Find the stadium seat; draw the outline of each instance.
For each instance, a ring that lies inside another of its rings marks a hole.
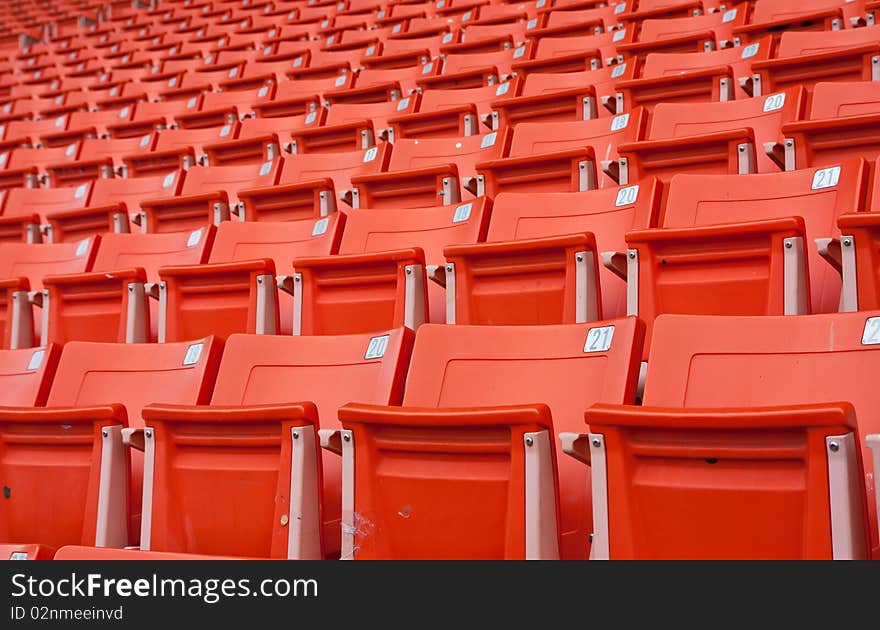
[[[623,143],[628,144],[642,139],[647,123],[647,113],[640,108],[614,117],[568,122],[521,122],[514,127],[508,157],[477,163],[476,194],[493,197],[503,191],[555,192],[580,191],[616,185],[619,175],[613,168],[620,162],[616,147]],[[620,183],[629,183],[628,179],[621,177]]]
[[[157,334],[160,342],[181,340],[200,336],[206,330],[222,339],[235,332],[264,334],[290,333],[293,308],[292,300],[285,300],[284,318],[279,320],[279,296],[276,286],[276,269],[284,272],[298,256],[333,255],[338,249],[345,218],[342,213],[334,213],[322,219],[281,222],[241,222],[223,221],[219,227],[206,265],[169,265],[159,269],[159,318]],[[296,297],[292,278],[284,276],[277,279],[278,285]]]
[[[322,446],[342,455],[343,521],[342,557],[358,559],[499,559],[584,558],[588,555],[591,512],[587,468],[558,458],[554,431],[580,425],[584,405],[612,400],[633,401],[637,381],[642,328],[637,319],[629,318],[586,325],[523,327],[492,327],[425,325],[418,331],[402,407],[381,407],[357,401],[340,408],[341,431],[321,430]]]
[[[70,340],[131,343],[155,341],[158,334],[158,301],[149,297],[159,298],[159,271],[162,266],[206,263],[214,236],[213,225],[193,231],[162,234],[109,233],[103,234],[90,273],[45,276],[43,280],[45,291],[42,308],[47,310],[47,340],[62,344]]]
[[[0,407],[0,442],[3,446],[3,479],[9,491],[0,519],[0,540],[5,544],[40,544],[55,548],[69,544],[123,547],[136,542],[140,505],[132,505],[129,498],[140,496],[143,465],[140,457],[129,457],[122,443],[123,428],[142,427],[141,408],[153,401],[181,404],[208,403],[221,347],[211,338],[176,344],[99,344],[87,342],[70,342],[63,349],[45,407]],[[33,436],[23,442],[18,435]]]
[[[229,210],[238,203],[236,190],[275,184],[280,168],[281,159],[273,159],[262,163],[224,166],[196,166],[188,169],[178,196],[171,198],[141,200],[140,205],[146,221],[140,224],[147,232],[162,232],[192,230],[212,223],[217,224],[229,218]]]
[[[509,140],[509,131],[499,131],[486,134],[451,138],[400,139],[395,141],[386,173],[371,175],[361,175],[352,178],[352,207],[384,208],[405,207],[426,207],[434,205],[449,205],[471,197],[463,191],[470,189],[475,190],[476,163],[504,156]]]
[[[296,293],[293,327],[294,334],[312,335],[341,334],[369,332],[405,325],[415,331],[424,321],[445,322],[446,300],[442,286],[427,281],[431,272],[444,264],[443,251],[447,245],[479,242],[484,239],[489,218],[490,201],[483,197],[459,205],[411,209],[407,208],[358,209],[346,211],[346,224],[337,256],[298,257],[293,262]]]
[[[339,555],[341,474],[338,459],[321,456],[315,429],[319,426],[339,426],[335,411],[348,400],[365,398],[375,404],[399,404],[412,346],[412,332],[400,328],[379,336],[361,335],[316,338],[233,335],[227,340],[209,407],[159,403],[143,408],[144,427],[126,430],[124,439],[133,449],[143,450],[146,463],[139,554],[127,554],[127,559],[161,559],[165,553],[177,558],[193,557],[188,554],[311,559]],[[81,549],[76,554],[91,560],[108,556],[106,551]]]
[[[47,302],[48,292],[42,283],[45,276],[57,274],[83,273],[91,270],[100,238],[95,236],[76,243],[42,244],[0,242],[0,279],[7,298],[6,317],[8,348],[22,348],[45,344],[46,319],[49,311]],[[36,310],[40,305],[44,307],[42,312]]]
[[[594,510],[593,557],[628,558],[750,559],[765,558],[866,558],[877,549],[877,530],[868,516],[873,497],[873,477],[863,471],[871,457],[863,438],[879,425],[872,399],[871,367],[875,353],[876,312],[780,317],[663,316],[657,320],[642,407],[596,405],[585,412],[590,435],[563,437],[569,451],[591,458]],[[853,360],[863,369],[852,370]]]
[[[2,214],[0,214],[0,240],[37,243],[42,239],[39,228],[47,215],[62,210],[80,208],[88,205],[92,184],[81,184],[75,187],[53,188],[16,188],[6,191]]]
[[[657,229],[627,232],[628,251],[618,270],[631,288],[627,312],[639,315],[648,325],[649,342],[654,318],[663,313],[734,315],[771,315],[836,312],[841,302],[841,280],[838,271],[821,259],[830,239],[840,239],[836,219],[845,212],[863,210],[868,171],[864,160],[854,159],[834,167],[754,175],[678,175],[672,178]]]
[[[874,161],[880,154],[880,144],[875,131],[880,123],[880,84],[870,81],[849,83],[845,82],[817,83],[814,88],[811,104],[809,120],[785,123],[780,130],[784,138],[784,160],[786,169],[833,165],[851,157],[858,156]]]

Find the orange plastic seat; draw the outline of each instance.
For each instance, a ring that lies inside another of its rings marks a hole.
[[[601,268],[600,256],[623,245],[625,232],[654,227],[659,212],[661,188],[655,179],[638,185],[576,193],[501,193],[496,198],[485,244],[446,247],[447,322],[462,324],[488,324],[521,325],[571,323],[621,316],[626,312],[627,285],[608,268]]]
[[[878,428],[871,377],[876,348],[871,337],[877,330],[875,312],[784,317],[663,316],[657,320],[642,407],[594,406],[585,415],[591,433],[581,449],[591,457],[595,522],[593,557],[628,558],[752,559],[761,558],[868,558],[877,547],[877,532],[869,524],[865,482],[871,487],[872,477],[863,471],[862,460],[870,461],[863,437]],[[854,361],[864,369],[852,370]]]
[[[399,404],[413,341],[412,331],[397,329],[376,336],[294,337],[231,335],[226,343],[209,407],[155,404],[143,409],[145,428],[128,432],[128,441],[136,448],[143,447],[146,462],[140,549],[160,552],[312,559],[339,553],[341,506],[341,468],[336,457],[321,458],[316,432],[318,426],[339,427],[336,410],[349,400],[362,398],[374,404]]]
[[[82,273],[90,271],[100,238],[96,236],[76,243],[42,244],[0,242],[0,285],[7,297],[7,322],[9,347],[19,348],[45,344],[45,318],[48,313],[47,293],[44,289],[43,278],[49,275],[69,273]],[[42,312],[36,310],[39,306],[45,307]]]
[[[620,270],[632,288],[627,313],[637,314],[648,323],[648,340],[654,319],[662,313],[733,315],[791,315],[812,312],[837,312],[841,298],[839,273],[821,259],[819,248],[830,238],[838,238],[837,218],[845,212],[863,209],[867,179],[866,163],[858,158],[827,169],[809,169],[776,174],[727,176],[679,175],[672,178],[657,229],[627,232],[627,268]],[[813,245],[814,239],[827,239]]]
[[[196,166],[188,169],[178,196],[171,198],[141,200],[141,211],[147,218],[140,226],[149,232],[162,232],[192,230],[212,223],[217,224],[229,218],[229,210],[238,203],[236,190],[275,184],[280,167],[281,159],[273,159],[262,163],[221,166]]]
[[[786,169],[833,165],[851,157],[859,156],[874,161],[880,156],[880,144],[877,140],[877,134],[880,129],[880,90],[874,81],[819,83],[814,87],[809,120],[788,123],[782,126],[781,132],[784,137],[784,154]]]
[[[616,85],[617,109],[623,111],[639,106],[647,107],[651,112],[656,104],[663,102],[698,102],[731,100],[749,97],[751,88],[751,66],[754,62],[769,59],[772,49],[771,37],[766,37],[747,46],[721,49],[709,52],[667,53],[651,53],[647,55],[641,69],[641,78],[619,81]]]
[[[443,251],[447,245],[477,243],[485,239],[491,203],[483,197],[454,206],[419,208],[358,209],[346,211],[346,225],[337,256],[298,258],[293,261],[295,283],[300,296],[296,298],[293,325],[294,334],[343,334],[375,331],[404,325],[414,330],[426,321],[445,322],[446,300],[442,286],[427,280],[433,271],[444,264]]]
[[[818,31],[825,32],[843,29],[845,25],[845,14],[853,15],[861,9],[856,9],[851,13],[845,9],[846,4],[837,0],[805,0],[795,3],[790,0],[772,0],[755,3],[752,7],[749,24],[740,25],[733,29],[734,40],[737,44],[741,42],[749,43],[768,34],[778,37],[788,29],[794,31]],[[854,5],[860,4],[854,1]]]
[[[619,144],[620,170],[627,172],[626,181],[636,181],[649,175],[667,181],[675,174],[684,172],[706,174],[764,173],[777,172],[783,166],[778,160],[776,146],[780,140],[780,128],[785,123],[801,119],[805,110],[804,90],[799,87],[757,98],[712,103],[661,103],[654,108],[644,142]]]
[[[379,407],[357,401],[340,409],[342,432],[322,432],[322,445],[343,455],[343,559],[585,558],[589,551],[591,503],[587,485],[588,469],[558,459],[558,472],[554,431],[580,425],[584,404],[611,400],[632,401],[635,395],[642,329],[635,317],[586,325],[546,326],[524,328],[424,325],[417,334],[402,407]]]
[[[522,122],[514,128],[508,157],[476,164],[478,173],[476,185],[477,194],[485,194],[492,197],[503,191],[555,192],[572,192],[617,185],[614,174],[625,184],[630,180],[613,172],[612,167],[618,163],[617,146],[642,139],[647,123],[647,112],[638,108],[632,112],[613,117],[569,122]]]
[[[47,276],[42,280],[49,296],[44,296],[43,308],[48,310],[46,339],[62,344],[70,340],[132,343],[156,340],[158,332],[158,301],[149,299],[151,293],[158,297],[159,268],[167,266],[206,263],[214,236],[213,225],[193,231],[162,234],[113,233],[103,235],[90,271],[86,273]]]
[[[2,214],[0,214],[0,240],[38,242],[41,238],[38,227],[47,215],[62,210],[86,207],[93,187],[89,184],[81,184],[75,187],[53,188],[14,188],[7,191]]]
[[[223,338],[237,332],[272,334],[279,332],[290,333],[294,307],[291,299],[284,299],[285,308],[280,309],[278,291],[276,287],[276,270],[287,270],[296,257],[335,254],[338,248],[345,217],[340,213],[334,213],[322,219],[281,222],[223,222],[219,225],[207,264],[165,266],[160,269],[158,338],[160,342],[180,340],[210,334]],[[280,286],[296,295],[290,276],[278,278]],[[285,317],[278,318],[281,310]]]
[[[221,347],[210,338],[178,344],[100,344],[71,341],[63,350],[45,407],[0,407],[0,466],[6,487],[11,488],[0,516],[0,542],[7,543],[37,543],[52,547],[72,544],[120,547],[137,542],[136,530],[141,506],[133,506],[129,499],[141,495],[142,458],[129,457],[121,442],[124,427],[142,427],[141,408],[155,400],[179,404],[207,403]]]
[[[864,28],[829,31],[786,31],[782,33],[773,59],[756,62],[752,65],[752,79],[756,94],[766,94],[787,89],[796,85],[802,86],[809,91],[819,81],[869,81],[875,79],[873,59],[880,54],[880,27],[873,26]]]

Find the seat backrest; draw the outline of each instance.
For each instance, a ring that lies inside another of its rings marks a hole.
[[[640,27],[639,42],[649,42],[702,33],[723,27],[729,31],[730,27],[744,24],[748,12],[746,3],[724,11],[718,11],[697,16],[673,18],[660,18],[643,20]]]
[[[530,72],[524,79],[522,91],[522,96],[533,96],[565,90],[579,88],[586,90],[586,86],[595,85],[615,80],[622,80],[625,76],[627,69],[634,65],[623,63],[614,66],[592,70],[587,70],[571,72]]]
[[[214,236],[214,225],[189,232],[155,233],[104,233],[92,267],[92,271],[110,271],[140,267],[144,269],[149,282],[159,282],[158,271],[160,267],[167,265],[179,265],[206,263]]]
[[[661,186],[657,180],[651,179],[636,185],[599,189],[581,192],[541,193],[501,193],[496,196],[486,240],[490,242],[511,241],[589,232],[594,234],[599,252],[620,252],[626,249],[624,234],[630,230],[645,229],[656,226],[660,205]],[[602,311],[605,317],[622,316],[626,311],[626,285],[608,269],[603,268],[600,272]]]
[[[181,191],[181,195],[189,195],[220,190],[231,192],[247,188],[253,188],[273,185],[280,169],[281,160],[276,159],[254,164],[217,165],[209,166],[195,166],[187,170]]]
[[[858,82],[818,83],[814,87],[809,119],[814,120],[834,118],[867,114],[876,114],[880,109],[880,87],[873,81]]]
[[[659,103],[654,109],[647,134],[649,140],[667,139],[741,129],[753,129],[758,172],[776,172],[780,169],[763,151],[764,144],[778,141],[782,123],[800,120],[805,113],[806,103],[804,88],[796,87],[781,92],[760,97],[730,101],[705,103]]]
[[[11,278],[24,277],[29,279],[31,290],[41,290],[43,276],[51,275],[90,272],[100,239],[100,236],[93,236],[79,242],[50,244],[38,244],[7,242],[0,242],[0,278]]]
[[[584,409],[596,402],[632,403],[635,397],[644,327],[635,317],[588,324],[533,326],[446,326],[427,324],[419,327],[403,403],[405,407],[466,408],[542,403],[550,407],[554,431],[582,431]],[[363,512],[382,537],[366,537],[361,544],[362,554],[383,557],[453,557],[478,548],[480,557],[504,557],[498,545],[498,528],[503,528],[511,480],[510,460],[494,447],[511,438],[502,430],[481,427],[459,435],[449,431],[422,441],[416,427],[386,429],[380,435],[387,447],[373,453],[378,457],[367,465],[383,471],[375,476],[372,491],[375,498],[372,512]],[[561,510],[562,557],[586,558],[592,523],[588,468],[567,457],[558,457]],[[440,532],[430,519],[418,519],[419,514],[447,508],[462,516]],[[431,492],[413,492],[410,483],[431,478]],[[404,522],[395,514],[405,505],[416,518]],[[492,444],[478,451],[477,443]],[[410,453],[402,458],[400,449]]]
[[[656,319],[643,399],[645,405],[678,408],[703,408],[772,406],[847,401],[855,407],[862,458],[865,464],[869,511],[873,509],[874,478],[870,473],[870,453],[864,441],[866,435],[880,432],[880,409],[876,404],[876,375],[880,369],[880,312],[853,312],[790,317],[782,316],[764,316],[758,317],[662,315]],[[871,517],[873,548],[878,546],[875,516]],[[773,492],[768,501],[781,500]]]
[[[337,336],[279,336],[234,334],[228,337],[220,370],[211,400],[212,405],[253,405],[302,401],[313,402],[318,409],[320,428],[339,428],[337,409],[352,400],[382,405],[399,405],[403,395],[404,382],[412,350],[414,334],[409,329],[401,328],[386,333]],[[325,547],[328,553],[338,552],[341,535],[341,460],[334,456],[323,457],[324,506],[323,511]],[[180,467],[177,475],[197,475],[182,461],[165,463],[169,468]],[[176,454],[186,456],[186,446],[179,445]],[[275,493],[276,483],[273,479],[270,492]],[[274,506],[274,499],[269,495],[268,506]]]
[[[1,406],[41,406],[45,404],[61,352],[61,346],[50,343],[47,347],[12,350],[0,350],[0,401]]]
[[[773,219],[797,216],[804,218],[810,267],[811,295],[814,312],[833,312],[838,310],[841,280],[839,274],[819,256],[816,248],[812,246],[812,239],[840,236],[836,219],[843,213],[860,211],[865,208],[869,170],[868,164],[861,158],[853,158],[833,167],[750,175],[677,175],[672,178],[660,219],[660,227],[680,228]]]
[[[345,221],[345,214],[333,213],[319,220],[302,220],[283,222],[243,222],[223,221],[218,227],[208,262],[217,263],[272,258],[279,273],[289,271],[294,258],[301,257],[330,255],[337,252]]]
[[[90,421],[65,424],[30,423],[25,420],[0,426],[0,438],[4,483],[14,489],[21,501],[8,513],[3,534],[4,540],[31,540],[54,546],[65,544],[94,544],[96,513],[85,513],[98,495],[101,443],[100,431]],[[142,427],[141,410],[148,403],[206,404],[209,400],[221,347],[212,337],[191,342],[172,344],[130,344],[69,342],[64,347],[46,403],[47,407],[81,407],[122,403],[126,407],[129,427]],[[140,497],[143,457],[133,452],[131,467],[131,497]],[[8,439],[6,433],[10,431],[30,430],[36,438],[24,445]],[[134,500],[130,514],[129,531],[136,531],[140,502]]]
[[[754,3],[751,13],[751,24],[757,24],[793,18],[802,15],[806,15],[820,11],[834,9],[840,7],[843,3],[838,0],[803,0],[795,3],[790,0],[764,0]]]
[[[180,189],[186,171],[173,171],[162,175],[147,175],[130,178],[111,178],[97,179],[94,184],[90,205],[95,207],[120,203],[128,203],[130,212],[138,212],[140,201],[175,196]]]
[[[452,164],[456,164],[460,178],[476,175],[476,163],[499,158],[504,155],[504,134],[494,131],[487,134],[450,138],[399,139],[395,141],[388,168],[391,172]]]
[[[235,136],[237,124],[227,124],[220,127],[213,127],[189,129],[170,129],[162,130],[157,136],[155,150],[160,151],[178,149],[188,147],[200,148],[204,145],[230,140]]]

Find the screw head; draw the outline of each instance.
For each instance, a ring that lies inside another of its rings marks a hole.
[[[791,249],[793,245],[791,241],[786,241],[784,245],[786,249]]]
[[[601,446],[601,440],[598,438],[594,438],[592,441],[592,445],[597,448]]]
[[[635,252],[628,252],[628,257],[631,259],[635,259],[636,255]]]
[[[299,432],[297,431],[293,431],[292,434],[293,439],[298,439],[299,437]]]
[[[151,430],[146,430],[145,433],[145,437],[148,438],[152,438],[152,434],[153,435]]]
[[[102,430],[102,437],[107,438],[109,434],[110,433],[106,430]]]
[[[838,452],[840,447],[838,443],[836,442],[830,442],[829,445],[829,449],[833,452]]]
[[[577,254],[579,255],[576,255],[576,261],[579,262],[583,262],[584,258],[585,257],[581,254]]]
[[[530,447],[533,445],[534,441],[532,437],[526,437],[525,440],[525,444]]]
[[[297,282],[301,282],[301,277],[297,275],[298,276],[294,276],[294,281]]]
[[[257,279],[257,283],[261,285],[263,284],[263,278],[262,276],[258,276]]]
[[[406,267],[405,270],[406,275],[412,275],[413,271],[411,267]]]
[[[450,272],[450,274],[453,270],[453,266],[449,264],[447,264],[445,268],[447,272]]]
[[[351,436],[348,434],[343,434],[343,441],[348,442],[352,441],[351,440]]]
[[[741,144],[741,145],[738,146],[738,150],[740,153],[745,152],[746,148],[745,146]]]
[[[785,142],[785,146],[789,147],[793,146],[793,140],[789,139],[788,138]]]
[[[851,239],[845,238],[847,239],[843,239],[842,244],[846,247],[847,247],[851,246],[852,242]]]

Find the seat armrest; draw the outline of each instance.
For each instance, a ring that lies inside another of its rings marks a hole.
[[[373,424],[458,427],[483,426],[525,426],[529,430],[552,429],[551,412],[546,404],[529,404],[498,406],[454,408],[432,408],[389,406],[350,403],[341,407],[338,412],[339,419],[345,426],[349,424]]]
[[[298,403],[270,404],[235,406],[199,406],[156,404],[147,405],[142,412],[143,419],[148,424],[152,421],[162,421],[207,423],[244,422],[250,420],[270,420],[289,421],[296,425],[318,426],[318,410],[313,402],[300,402]]]
[[[102,422],[126,426],[128,421],[126,408],[120,404],[111,404],[76,407],[48,407],[44,408],[24,407],[0,407],[0,421],[9,422],[15,422],[65,424]]]

